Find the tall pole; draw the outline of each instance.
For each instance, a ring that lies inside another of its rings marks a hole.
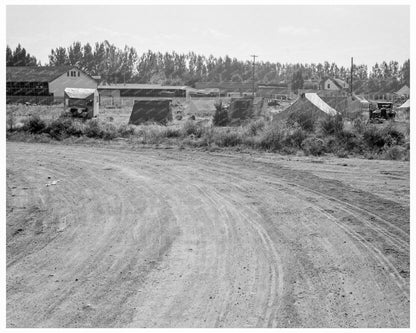
[[[252,58],[253,56],[253,89],[252,94],[254,99],[255,91],[255,58],[259,56],[256,55],[251,55]]]
[[[353,93],[353,57],[351,57],[351,77],[350,81],[351,87],[350,86],[351,95],[352,97]]]

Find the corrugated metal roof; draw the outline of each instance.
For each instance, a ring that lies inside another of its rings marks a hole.
[[[163,90],[185,90],[189,87],[185,86],[173,86],[153,84],[113,84],[111,85],[100,85],[99,84],[98,89],[112,89],[116,90],[123,89],[144,89]]]
[[[84,99],[94,94],[96,90],[95,89],[77,88],[65,88],[64,92],[68,95],[68,97],[76,99]]]
[[[7,66],[6,69],[6,82],[50,82],[57,78],[68,71],[77,67],[73,66],[56,66],[58,67],[50,66]]]

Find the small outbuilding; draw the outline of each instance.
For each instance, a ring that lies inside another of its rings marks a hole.
[[[99,97],[97,89],[68,88],[65,88],[64,93],[64,110],[65,112],[69,111],[73,117],[79,117],[89,119],[93,118],[98,116],[99,110]]]

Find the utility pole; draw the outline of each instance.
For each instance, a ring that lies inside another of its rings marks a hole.
[[[259,56],[255,55],[251,55],[252,58],[253,56],[253,90],[252,95],[253,93],[253,97],[254,99],[255,91],[255,58]]]
[[[351,57],[351,75],[350,82],[351,88],[350,86],[351,95],[352,97],[353,93],[353,57]]]

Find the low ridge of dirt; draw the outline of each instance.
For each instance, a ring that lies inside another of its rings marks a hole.
[[[287,158],[271,154],[216,154],[191,151],[145,149],[127,150],[123,149],[7,142],[7,327],[409,327],[409,162],[330,159]]]

